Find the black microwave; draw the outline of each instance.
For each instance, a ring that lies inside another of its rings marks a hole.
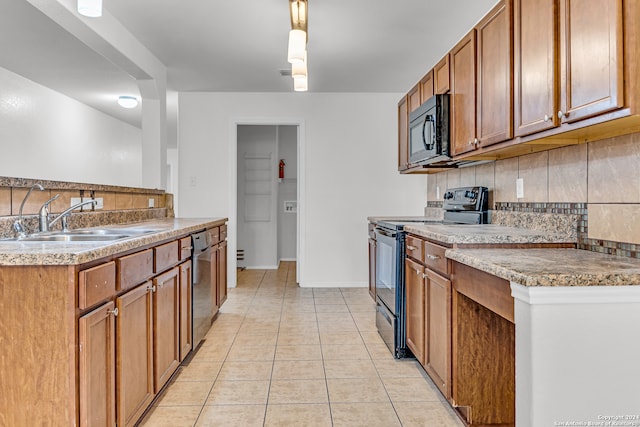
[[[410,113],[409,120],[409,163],[413,165],[423,165],[446,164],[451,160],[449,146],[449,94],[442,94],[440,95],[435,95],[426,101],[414,111]]]

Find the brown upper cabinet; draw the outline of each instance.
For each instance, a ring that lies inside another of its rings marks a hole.
[[[421,102],[423,103],[429,99],[434,95],[434,73],[431,69],[422,79],[420,82],[421,98]]]
[[[517,136],[525,135],[584,119],[621,108],[624,104],[623,56],[623,9],[622,0],[589,0],[588,5],[574,0],[561,0],[558,9],[554,0],[516,0],[514,9],[515,19],[515,98],[516,106],[515,123]]]
[[[445,55],[445,57],[438,62],[433,69],[434,79],[434,94],[443,94],[449,92],[450,88],[450,76],[449,55]]]
[[[451,78],[451,146],[453,155],[458,155],[510,139],[513,135],[513,103],[512,50],[513,41],[511,0],[503,0],[452,50],[450,56]]]
[[[416,110],[421,104],[421,89],[420,84],[416,84],[410,91],[408,95],[409,101],[409,113],[410,113]]]
[[[408,97],[404,96],[398,103],[398,168],[399,171],[407,170],[408,166],[409,156],[408,152],[409,148],[408,143]]]
[[[450,53],[451,80],[450,117],[450,145],[453,154],[461,154],[474,149],[477,142],[476,131],[476,30],[474,29],[458,43]]]

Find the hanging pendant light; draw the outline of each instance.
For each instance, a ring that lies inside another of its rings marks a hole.
[[[308,80],[306,76],[302,77],[294,78],[294,91],[299,92],[304,91],[308,91]]]
[[[307,29],[308,13],[308,9],[307,0],[289,0],[291,24],[291,29],[289,33],[288,54],[288,62],[292,64],[292,75],[294,78],[294,91],[307,91],[307,84],[308,78],[307,71],[307,51],[308,33]]]
[[[292,63],[292,76],[295,80],[295,78],[307,77],[307,55],[305,51],[303,58],[303,61],[300,61]]]
[[[84,16],[91,17],[102,17],[102,0],[77,0],[77,9],[78,13]]]

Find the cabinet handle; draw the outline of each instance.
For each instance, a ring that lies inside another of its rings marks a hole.
[[[421,274],[419,269],[415,269],[417,275],[419,276]]]
[[[149,286],[148,285],[147,290],[152,292],[156,292],[156,287],[152,285],[153,286]]]
[[[436,255],[426,254],[427,258],[431,260],[435,260],[440,259],[440,256]]]
[[[189,246],[187,247],[183,247],[182,250],[192,250],[193,248],[193,246]]]
[[[108,310],[107,313],[109,314],[113,314],[115,318],[116,316],[117,318],[119,311],[117,307],[112,310]]]
[[[567,113],[561,112],[563,111],[558,111],[557,115],[559,119],[565,118],[569,116],[569,114]]]
[[[473,141],[471,140],[469,140],[468,143],[468,145],[473,145]]]
[[[408,250],[413,251],[417,250],[417,248],[416,247],[411,245],[408,245],[406,246]]]
[[[546,114],[544,116],[544,122],[548,122],[550,120],[550,116]]]
[[[423,273],[422,276],[423,279],[426,279],[427,278],[427,274],[425,273]],[[426,282],[425,285],[426,287]]]
[[[478,144],[479,142],[478,138],[474,138],[473,142],[474,144]]]

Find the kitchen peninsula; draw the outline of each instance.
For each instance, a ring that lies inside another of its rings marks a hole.
[[[450,348],[451,376],[443,392],[452,405],[469,425],[513,425],[526,427],[568,422],[596,423],[611,416],[637,423],[640,412],[640,368],[636,360],[640,350],[637,328],[640,320],[640,260],[569,248],[521,248],[523,244],[562,239],[559,224],[565,223],[564,233],[576,228],[570,216],[493,213],[498,224],[476,225],[420,224],[406,226],[407,232],[432,244],[448,246],[443,252],[452,289],[448,298],[450,322],[449,347],[443,346],[437,334],[435,344],[427,344],[426,357],[435,361],[425,369],[437,384],[442,377],[432,375],[446,370],[437,365],[439,356],[434,349]],[[430,308],[427,303],[426,328],[440,328],[439,307]],[[425,299],[433,304],[438,293],[429,296],[429,285]],[[500,245],[496,248],[473,246],[487,244]],[[523,224],[548,230],[521,228]]]
[[[133,224],[106,225],[99,228],[101,234],[127,237],[109,241],[81,241],[77,242],[13,240],[0,240],[0,425],[12,426],[41,425],[70,425],[89,426],[101,424],[134,425],[191,350],[191,323],[192,233],[206,230],[226,246],[226,218],[196,219],[158,218]],[[212,289],[214,303],[221,304],[226,294],[225,266],[208,262],[211,274],[218,278],[217,289]]]

